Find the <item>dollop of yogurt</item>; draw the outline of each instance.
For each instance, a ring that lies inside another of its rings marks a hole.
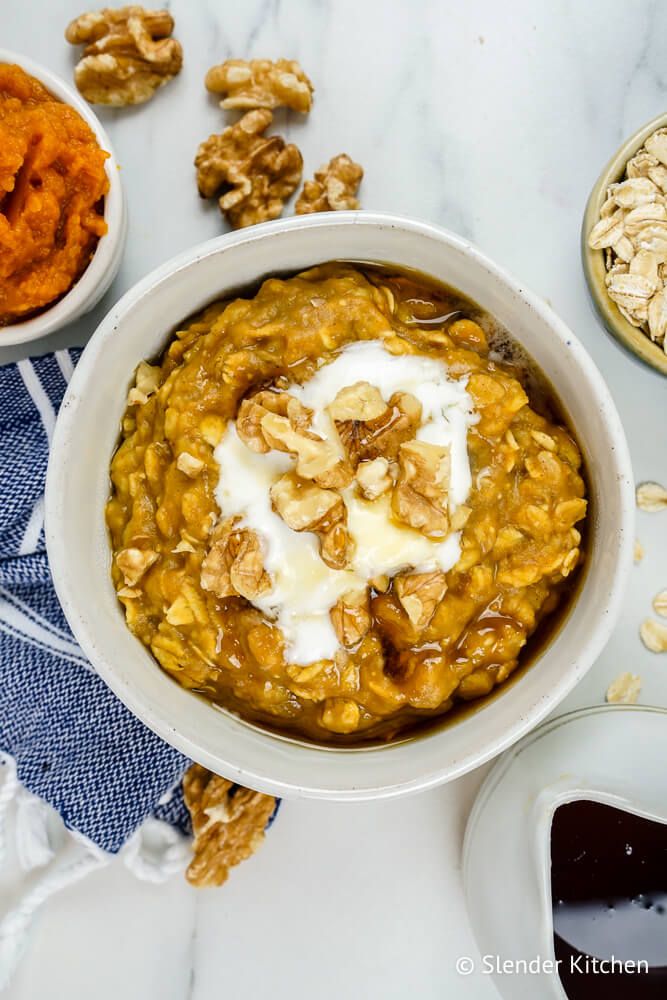
[[[240,439],[232,422],[213,454],[221,472],[215,494],[223,518],[239,516],[241,525],[255,531],[261,542],[265,567],[274,584],[253,603],[281,628],[286,645],[285,657],[298,665],[332,658],[340,646],[330,619],[330,609],[345,592],[366,588],[369,579],[415,566],[419,571],[452,569],[460,557],[460,534],[454,531],[445,540],[433,540],[392,518],[389,494],[371,502],[357,495],[354,485],[341,492],[347,508],[347,527],[355,546],[349,569],[333,570],[320,559],[318,539],[313,532],[294,532],[271,507],[270,488],[279,477],[295,467],[291,456],[274,450],[262,455],[249,450]],[[326,409],[340,390],[362,380],[377,387],[386,401],[396,391],[408,391],[422,404],[422,423],[416,434],[417,439],[449,447],[451,466],[449,492],[450,513],[467,499],[472,483],[467,449],[467,431],[478,420],[464,379],[452,379],[444,362],[419,355],[391,355],[379,341],[363,341],[349,345],[303,385],[294,384],[286,390],[313,410],[312,430],[341,446],[336,429]]]

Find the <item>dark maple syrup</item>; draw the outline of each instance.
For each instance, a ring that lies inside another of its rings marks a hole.
[[[667,998],[667,825],[608,805],[588,800],[577,800],[558,807],[554,815],[551,830],[551,886],[555,952],[561,982],[569,1000],[654,1000]]]

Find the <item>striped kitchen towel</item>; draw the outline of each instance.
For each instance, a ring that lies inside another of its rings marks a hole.
[[[153,813],[177,827],[187,828],[187,815],[178,790],[179,780],[188,763],[186,758],[137,721],[95,673],[74,640],[58,602],[51,579],[45,546],[43,497],[49,448],[58,409],[80,351],[63,351],[33,360],[25,360],[0,368],[0,752],[15,766],[18,783],[56,808],[66,825],[106,852],[116,853],[145,819]],[[172,789],[168,802],[158,803]]]
[[[18,900],[0,918],[0,991],[8,984],[24,950],[34,914],[50,896],[107,863],[120,851],[125,865],[140,879],[159,882],[176,872],[183,872],[192,856],[190,819],[183,801],[181,779],[190,762],[136,719],[99,678],[75,641],[58,602],[49,570],[44,534],[44,491],[49,450],[58,409],[81,351],[64,349],[51,355],[0,367],[0,864],[6,856],[5,820],[13,809],[14,852],[21,882]]]

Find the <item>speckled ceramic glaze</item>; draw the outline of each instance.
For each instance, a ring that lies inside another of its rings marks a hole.
[[[663,374],[667,376],[667,355],[660,344],[655,343],[641,330],[635,327],[626,320],[607,293],[605,282],[606,269],[603,251],[591,249],[588,245],[588,235],[600,217],[600,209],[605,201],[608,187],[622,178],[628,161],[641,147],[649,136],[659,128],[667,126],[667,113],[655,118],[643,126],[620,147],[602,171],[589,197],[584,215],[581,234],[582,261],[590,294],[597,313],[607,329],[618,342],[644,362]]]
[[[383,214],[342,212],[307,216],[268,223],[224,236],[187,251],[143,279],[119,301],[96,331],[72,378],[54,435],[46,494],[46,521],[49,556],[59,597],[75,635],[96,669],[128,707],[164,738],[210,769],[250,786],[276,794],[348,799],[403,795],[457,777],[508,747],[552,710],[591,665],[609,637],[620,606],[624,581],[631,562],[634,498],[630,460],[620,420],[603,379],[581,344],[548,306],[464,240],[432,225]],[[588,565],[575,603],[559,630],[529,669],[479,709],[414,739],[369,749],[332,749],[304,743],[261,730],[187,692],[160,670],[149,653],[128,630],[110,578],[110,554],[104,519],[110,457],[116,445],[129,382],[139,361],[157,355],[181,320],[208,303],[276,271],[291,272],[331,259],[386,262],[418,269],[456,287],[483,306],[515,335],[551,380],[577,432],[590,475],[591,510]]]

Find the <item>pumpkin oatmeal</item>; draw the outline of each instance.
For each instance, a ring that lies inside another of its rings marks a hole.
[[[0,63],[0,326],[20,320],[51,304],[67,292],[87,267],[99,239],[106,231],[102,203],[109,186],[104,164],[108,154],[100,148],[92,131],[76,110],[55,98],[35,79],[15,65]]]
[[[140,364],[129,394],[119,447],[111,464],[112,491],[106,514],[113,552],[112,576],[130,628],[178,683],[248,719],[323,742],[397,735],[416,723],[488,694],[515,670],[558,606],[564,606],[582,560],[580,525],[587,508],[580,451],[532,368],[484,313],[457,294],[418,275],[331,263],[290,278],[266,280],[254,296],[216,303],[177,331],[158,364]]]

